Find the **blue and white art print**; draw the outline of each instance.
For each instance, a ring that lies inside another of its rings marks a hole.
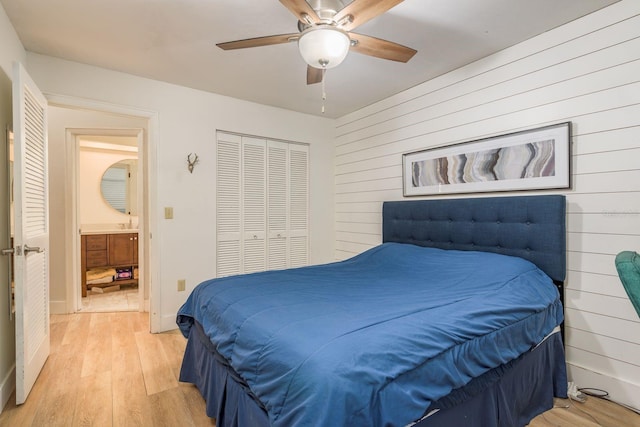
[[[569,166],[570,122],[555,125],[438,148],[403,155],[403,183],[405,196],[520,190],[530,189],[569,188]]]

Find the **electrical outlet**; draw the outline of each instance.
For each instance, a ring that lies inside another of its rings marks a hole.
[[[171,207],[165,207],[165,219],[173,219],[173,208]]]
[[[185,291],[186,289],[186,280],[184,279],[179,279],[177,282],[177,290],[180,291]]]

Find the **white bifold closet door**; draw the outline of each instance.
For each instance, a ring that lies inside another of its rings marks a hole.
[[[290,144],[289,149],[288,167],[289,195],[288,205],[289,229],[288,241],[289,253],[289,258],[288,267],[298,267],[308,265],[308,248],[309,244],[308,239],[308,220],[309,216],[308,212],[309,196],[309,153],[308,146]]]
[[[236,274],[308,265],[308,197],[309,151],[306,145],[243,136],[219,132],[217,140],[217,252],[217,277]]]
[[[216,214],[217,238],[216,252],[218,277],[240,274],[242,270],[241,261],[241,201],[241,145],[238,136],[218,133],[217,147]]]
[[[262,271],[266,269],[265,237],[266,233],[266,179],[265,175],[266,167],[265,157],[266,147],[266,141],[258,139],[242,137],[242,209],[243,245],[242,249],[243,273]]]
[[[268,189],[267,210],[268,216],[267,220],[268,262],[268,269],[280,269],[287,268],[288,264],[289,254],[287,241],[289,225],[288,209],[289,187],[289,183],[287,174],[288,154],[288,144],[279,142],[269,142],[267,150],[268,175],[267,177]]]

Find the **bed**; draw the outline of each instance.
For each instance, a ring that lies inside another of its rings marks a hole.
[[[514,426],[525,425],[536,415],[552,407],[554,397],[566,397],[567,385],[561,327],[563,318],[562,283],[565,277],[565,198],[559,195],[528,196],[386,202],[383,206],[383,243],[348,260],[329,264],[209,280],[197,286],[177,314],[177,325],[188,339],[179,380],[195,384],[205,398],[207,413],[220,426]]]

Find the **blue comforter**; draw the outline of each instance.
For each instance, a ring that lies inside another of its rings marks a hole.
[[[540,342],[562,319],[562,309],[557,291],[550,278],[531,263],[519,258],[480,252],[450,251],[387,242],[345,261],[330,264],[216,279],[204,282],[196,287],[178,313],[178,325],[186,337],[194,321],[200,323],[217,350],[246,382],[266,408],[273,426],[402,426],[421,417],[431,403],[487,371],[515,358]]]

